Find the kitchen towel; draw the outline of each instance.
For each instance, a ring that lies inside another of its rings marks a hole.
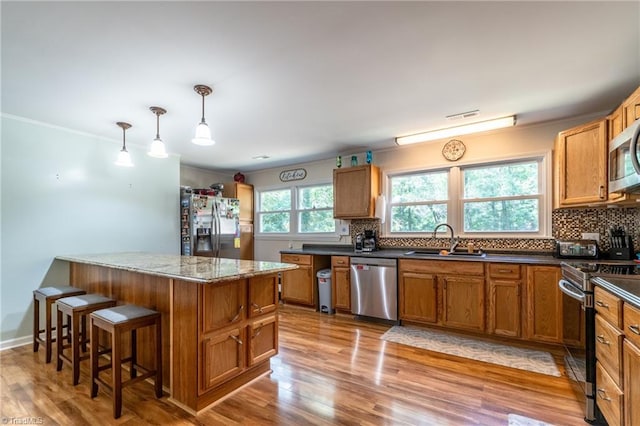
[[[447,354],[510,367],[558,377],[561,375],[551,354],[547,352],[516,347],[464,337],[443,331],[430,330],[403,326],[394,326],[380,337],[385,340]]]

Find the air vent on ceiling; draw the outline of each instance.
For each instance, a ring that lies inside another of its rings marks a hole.
[[[474,110],[466,112],[445,116],[447,120],[455,120],[473,117],[479,115],[479,110]]]

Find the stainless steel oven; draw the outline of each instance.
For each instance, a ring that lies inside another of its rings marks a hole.
[[[583,322],[584,344],[575,346],[565,344],[565,365],[568,375],[574,381],[579,396],[584,403],[585,421],[594,424],[605,424],[596,404],[596,377],[595,372],[596,366],[595,343],[595,314],[592,277],[599,276],[612,276],[635,275],[640,273],[635,264],[626,262],[605,262],[593,261],[569,261],[561,263],[562,276],[558,285],[564,296],[563,309],[572,309],[576,300],[580,303],[583,313]],[[563,324],[563,329],[575,328],[575,323],[571,324]],[[562,318],[572,318],[568,314]]]

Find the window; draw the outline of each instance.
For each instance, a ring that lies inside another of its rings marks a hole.
[[[304,234],[335,233],[335,221],[333,217],[333,184],[328,184],[321,185],[293,187],[281,189],[259,191],[259,201],[258,210],[259,226],[258,233],[269,234]]]
[[[437,224],[447,221],[448,204],[448,171],[413,174],[392,177],[390,181],[391,185],[390,203],[391,233],[404,233],[431,232]]]
[[[260,205],[259,218],[259,222],[260,232],[265,233],[288,233],[290,229],[291,201],[291,189],[276,190],[260,192],[259,201]]]
[[[333,218],[333,185],[323,185],[319,186],[305,187],[298,189],[298,228],[300,233],[318,233],[335,232],[335,221]]]
[[[387,193],[390,201],[387,212],[389,216],[385,230],[389,236],[430,236],[437,224],[448,223],[460,234],[480,234],[507,235],[522,234],[543,236],[548,228],[546,224],[548,217],[543,208],[548,202],[544,194],[551,192],[545,189],[548,155],[513,161],[496,162],[444,169],[388,175]]]
[[[538,232],[540,224],[541,187],[539,176],[539,161],[527,161],[512,163],[468,168],[462,169],[463,191],[462,207],[463,213],[463,229],[465,233],[476,232],[490,232],[494,233],[511,232]]]

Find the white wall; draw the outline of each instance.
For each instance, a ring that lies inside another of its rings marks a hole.
[[[443,146],[451,137],[443,140],[373,151],[373,164],[379,166],[383,174],[395,171],[425,169],[515,157],[535,153],[548,152],[552,150],[555,137],[561,131],[597,118],[605,117],[605,112],[601,113],[533,125],[509,128],[481,134],[456,137],[465,143],[466,151],[462,159],[453,164],[443,158],[441,151]],[[299,183],[306,184],[332,182],[332,174],[335,167],[335,157],[326,160],[258,171],[247,174],[247,179],[253,184],[256,191],[285,185],[279,180],[280,171],[304,167],[307,171],[307,178]],[[290,247],[299,248],[306,243],[351,244],[349,237],[327,239],[320,241],[271,237],[257,237],[255,243],[255,258],[259,260],[280,260],[279,252]],[[335,153],[343,154],[342,163],[344,167],[349,167],[351,154]],[[365,151],[357,154],[359,164],[364,164]]]
[[[179,157],[173,155],[166,159],[155,159],[147,156],[143,148],[127,144],[136,167],[124,168],[113,165],[121,143],[5,115],[2,119],[1,172],[1,195],[0,348],[32,338],[32,290],[45,285],[69,283],[65,262],[54,262],[54,256],[63,254],[135,251],[179,254]]]
[[[223,173],[191,166],[181,165],[180,170],[180,186],[189,186],[192,188],[209,188],[211,184],[216,183],[233,182],[233,176],[228,173]]]

